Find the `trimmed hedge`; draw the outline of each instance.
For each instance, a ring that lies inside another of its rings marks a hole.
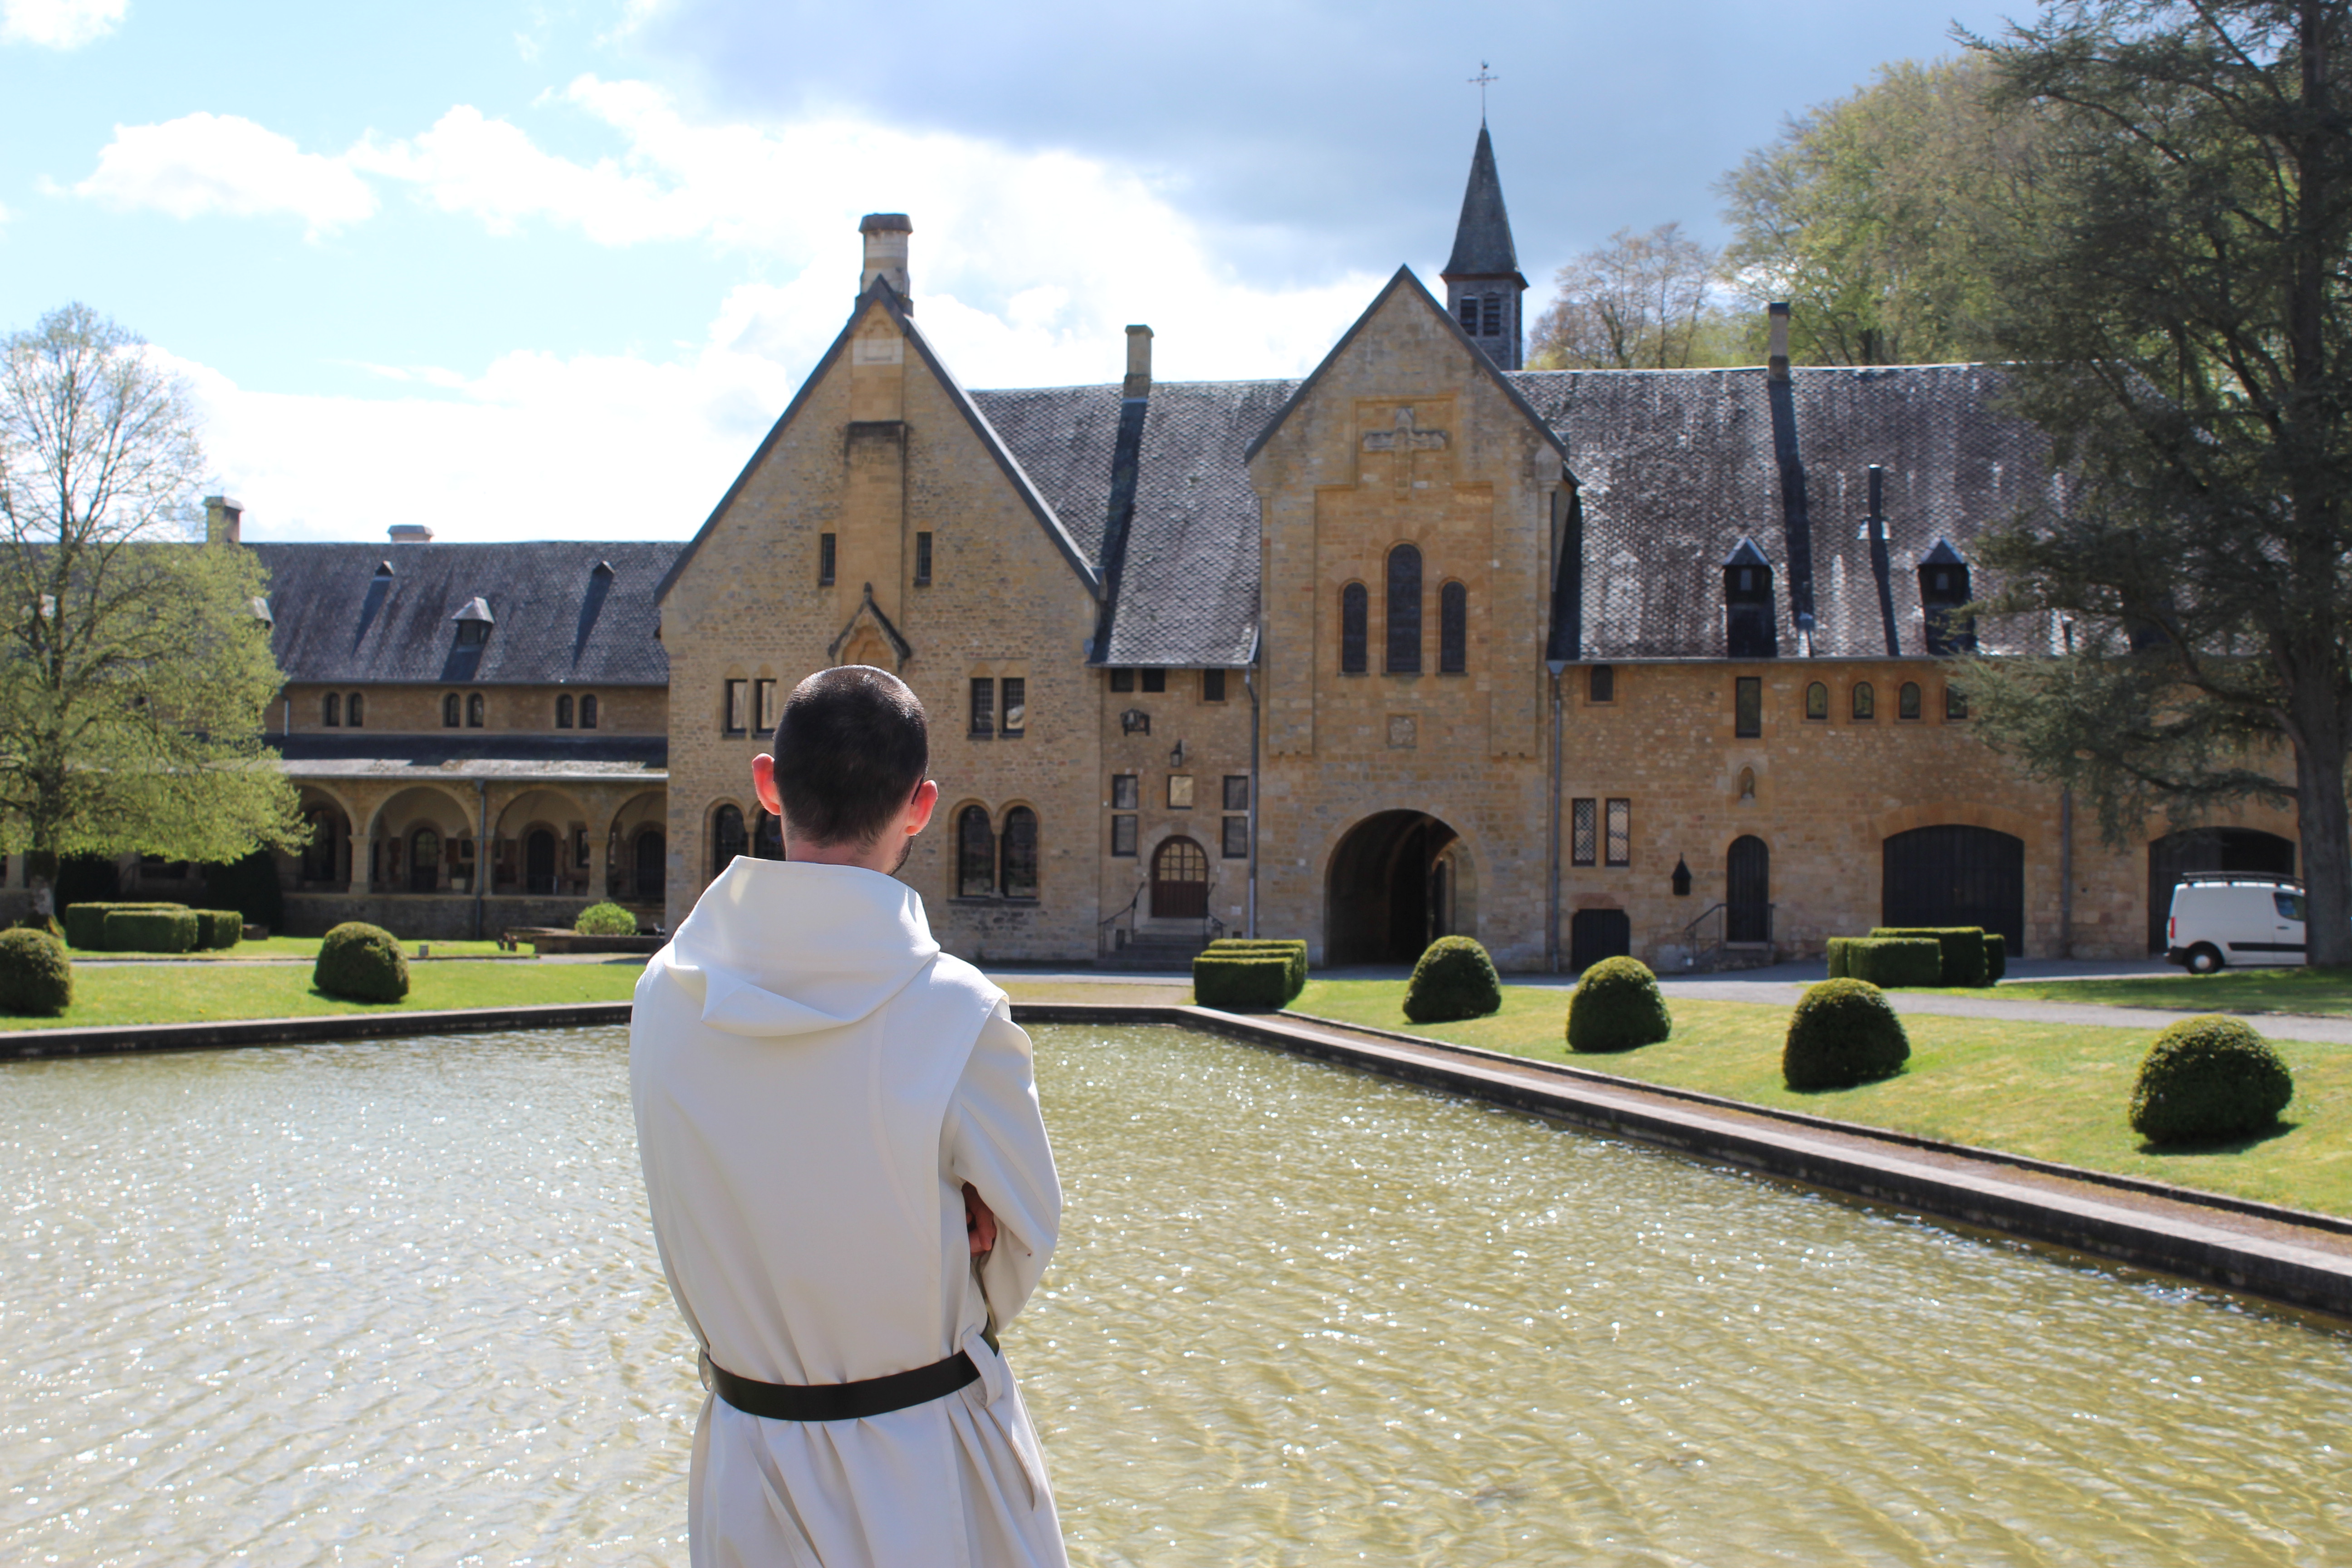
[[[188,906],[172,902],[82,901],[65,906],[61,919],[66,940],[71,947],[87,951],[107,951],[104,926],[108,913],[124,910],[142,911],[186,910]]]
[[[197,947],[205,951],[226,951],[237,945],[242,939],[244,921],[242,911],[236,910],[205,910],[194,911],[198,921]]]
[[[1307,944],[1304,940],[1226,938],[1213,942],[1206,951],[1211,954],[1246,953],[1282,955],[1289,961],[1290,970],[1284,1001],[1286,1005],[1302,992],[1307,977]]]
[[[590,935],[635,935],[637,931],[636,917],[618,903],[605,901],[592,905],[583,910],[576,918],[573,929],[576,933]]]
[[[70,1004],[72,988],[71,963],[62,942],[44,931],[22,927],[0,932],[0,1014],[19,1016],[56,1016],[63,1014]]]
[[[2208,1142],[2242,1137],[2271,1128],[2294,1096],[2292,1074],[2273,1046],[2242,1020],[2221,1016],[2201,1016],[2177,1022],[2159,1034],[2139,1070],[2128,1107],[2129,1125],[2153,1143]]]
[[[1986,931],[1984,938],[1986,959],[1986,984],[1996,984],[2006,975],[2006,940],[2000,933]]]
[[[1869,934],[1874,939],[1934,939],[1941,948],[1941,981],[1927,983],[1950,986],[1980,987],[1988,983],[1988,960],[1985,949],[1986,934],[1980,927],[1957,928],[1874,928]]]
[[[1843,938],[1844,973],[1837,978],[1864,982],[1877,987],[1935,986],[1942,982],[1942,949],[1936,940],[1924,938]]]
[[[1809,987],[1791,1014],[1781,1062],[1785,1083],[1792,1090],[1849,1088],[1899,1074],[1910,1055],[1906,1034],[1880,988],[1862,979],[1847,978],[1823,981]]]
[[[110,910],[105,914],[100,946],[110,952],[179,953],[195,950],[201,926],[195,910],[180,907],[142,910]]]
[[[1857,939],[1840,937],[1828,938],[1826,953],[1827,977],[1833,979],[1849,977],[1849,944]]]
[[[313,976],[314,987],[331,996],[361,1002],[387,1003],[401,1001],[408,992],[410,981],[407,961],[397,941],[384,929],[362,922],[345,922],[331,929],[322,941]]]
[[[1418,961],[1409,981],[1402,1006],[1407,1020],[1416,1023],[1447,1022],[1490,1015],[1499,1010],[1502,1001],[1498,977],[1488,953],[1474,938],[1457,935],[1442,937],[1430,944]]]
[[[1571,996],[1567,1021],[1567,1044],[1577,1052],[1614,1052],[1664,1040],[1671,1035],[1672,1018],[1652,970],[1636,959],[1620,955],[1601,961],[1584,971]]]
[[[1277,1010],[1290,998],[1291,959],[1285,953],[1221,952],[1207,951],[1196,956],[1192,963],[1194,1001],[1197,1005],[1232,1011]]]

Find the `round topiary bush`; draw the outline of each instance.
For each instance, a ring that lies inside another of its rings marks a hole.
[[[0,932],[0,1014],[20,1016],[54,1016],[63,1014],[70,1003],[72,985],[70,963],[63,942],[45,931],[22,927]]]
[[[637,931],[636,917],[618,903],[605,901],[590,906],[581,911],[575,921],[574,932],[585,935],[635,935]]]
[[[1405,1017],[1414,1023],[1445,1022],[1489,1015],[1500,1009],[1501,1000],[1499,980],[1488,953],[1475,940],[1463,936],[1445,936],[1431,943],[1418,961],[1409,982],[1403,1004]]]
[[[407,962],[398,942],[384,929],[362,922],[347,922],[332,928],[323,940],[314,969],[313,984],[321,993],[342,999],[375,1003],[397,1002],[406,996],[410,983]]]
[[[1810,986],[1792,1012],[1783,1052],[1783,1079],[1791,1090],[1848,1088],[1900,1073],[1909,1055],[1907,1037],[1898,1017],[1879,987],[1865,981],[1848,979],[1828,980]]]
[[[2187,1018],[2163,1030],[2141,1065],[2128,1107],[2131,1128],[2154,1143],[2214,1142],[2247,1136],[2272,1127],[2294,1096],[2291,1072],[2274,1048],[2245,1022],[2228,1016],[2208,1016]]]
[[[1637,959],[1621,956],[1605,959],[1586,969],[1571,996],[1567,1021],[1567,1042],[1577,1052],[1617,1052],[1667,1039],[1672,1030],[1671,1016],[1653,972]]]

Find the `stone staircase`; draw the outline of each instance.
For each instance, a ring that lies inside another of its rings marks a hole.
[[[1192,959],[1206,948],[1206,941],[1199,935],[1175,936],[1140,931],[1129,942],[1098,956],[1094,966],[1099,969],[1119,971],[1167,972],[1189,974]]]

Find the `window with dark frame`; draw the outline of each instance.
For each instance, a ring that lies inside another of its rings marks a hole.
[[[468,728],[481,728],[485,726],[486,710],[485,697],[478,692],[467,695],[466,709],[466,723]]]
[[[1000,733],[1006,738],[1020,737],[1025,731],[1025,678],[1003,678],[1002,697],[1003,706]]]
[[[1858,721],[1870,721],[1874,720],[1874,693],[1873,686],[1867,682],[1859,682],[1853,688],[1850,704],[1852,720]]]
[[[919,531],[915,537],[914,584],[919,586],[930,585],[932,579],[932,533],[926,531]]]
[[[723,732],[729,735],[742,735],[748,732],[750,718],[748,708],[750,689],[748,679],[730,679],[724,682]]]
[[[994,835],[986,808],[976,805],[965,807],[958,816],[958,896],[961,898],[990,898],[995,893],[996,858]]]
[[[346,727],[354,728],[364,728],[364,693],[354,691],[348,695],[345,707]]]
[[[1761,731],[1761,679],[1757,677],[1741,677],[1735,679],[1735,735],[1738,738],[1759,738]]]
[[[1611,798],[1606,801],[1606,826],[1605,863],[1612,867],[1630,867],[1630,798]]]
[[[330,692],[324,695],[322,701],[322,724],[326,727],[341,727],[341,698],[340,693]]]
[[[444,727],[453,728],[459,727],[461,721],[461,701],[457,693],[446,693],[443,699],[442,712]]]
[[[1351,583],[1343,587],[1340,623],[1340,673],[1345,674],[1364,674],[1367,668],[1368,619],[1368,591],[1363,584]]]
[[[1570,864],[1578,866],[1591,866],[1597,863],[1598,839],[1597,799],[1580,796],[1571,802]]]
[[[1161,668],[1148,668],[1141,671],[1141,690],[1147,694],[1164,693],[1166,689],[1167,671]]]
[[[1001,886],[1003,898],[1010,900],[1035,900],[1038,895],[1038,841],[1037,818],[1033,809],[1015,806],[1005,813],[1001,841]]]
[[[1905,682],[1899,687],[1897,716],[1899,721],[1918,721],[1922,716],[1922,694],[1920,686],[1915,682]]]
[[[1461,324],[1465,331],[1475,336],[1478,331],[1479,300],[1475,295],[1459,300],[1459,316]]]
[[[1112,774],[1111,804],[1114,810],[1135,810],[1139,808],[1139,775],[1133,773]]]
[[[1443,674],[1466,674],[1466,586],[1459,582],[1449,582],[1442,585],[1440,594],[1441,614],[1439,672]]]
[[[1133,816],[1114,816],[1111,820],[1111,855],[1116,858],[1135,858],[1138,854],[1138,818]]]
[[[554,712],[554,724],[557,729],[569,730],[574,728],[574,698],[568,693],[557,697]]]
[[[755,709],[757,728],[763,733],[772,731],[780,719],[781,713],[778,699],[778,680],[763,677],[755,681]]]
[[[1132,668],[1115,668],[1108,672],[1109,690],[1119,693],[1130,693],[1136,689],[1135,672]]]
[[[1944,713],[1947,721],[1966,721],[1968,717],[1968,703],[1964,690],[1957,685],[1946,684],[1944,695]]]
[[[1614,673],[1612,666],[1603,664],[1591,667],[1588,673],[1588,700],[1594,705],[1612,704],[1614,697]]]
[[[1807,721],[1826,721],[1829,716],[1829,693],[1826,685],[1821,682],[1812,682],[1808,685],[1806,691],[1804,715]]]
[[[599,699],[593,693],[583,695],[580,699],[579,716],[580,729],[592,730],[599,727]]]
[[[1491,295],[1485,298],[1483,303],[1483,336],[1499,336],[1502,331],[1502,300],[1500,297]]]
[[[969,734],[975,738],[986,738],[993,735],[995,710],[995,682],[993,678],[972,678],[970,682]]]
[[[457,647],[475,647],[486,645],[489,623],[477,619],[468,619],[457,622],[456,642]]]
[[[1223,702],[1226,699],[1226,671],[1221,668],[1211,668],[1201,671],[1201,696],[1203,702]]]
[[[818,583],[820,586],[834,585],[836,575],[836,534],[824,531],[819,537],[819,571]]]
[[[1246,812],[1249,808],[1249,794],[1250,777],[1246,774],[1224,775],[1223,779],[1223,808],[1228,812]]]
[[[1249,822],[1247,816],[1226,816],[1223,822],[1221,853],[1223,859],[1245,859],[1249,853]]]
[[[1422,609],[1422,557],[1417,546],[1401,543],[1391,550],[1387,560],[1385,612],[1386,625],[1386,674],[1418,674],[1421,670]]]

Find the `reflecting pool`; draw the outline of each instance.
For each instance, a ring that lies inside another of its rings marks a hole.
[[[1064,1248],[1039,1300],[1006,1339],[1047,1442],[1074,1561],[1086,1563],[2299,1563],[2352,1560],[2352,1338],[2200,1290],[1809,1194],[1421,1091],[1165,1028],[1038,1029],[1041,1082],[1071,1203]],[[0,1070],[7,1268],[0,1303],[0,1562],[684,1563],[683,1468],[698,1388],[650,1245],[635,1164],[621,1030],[603,1029],[14,1065]]]

